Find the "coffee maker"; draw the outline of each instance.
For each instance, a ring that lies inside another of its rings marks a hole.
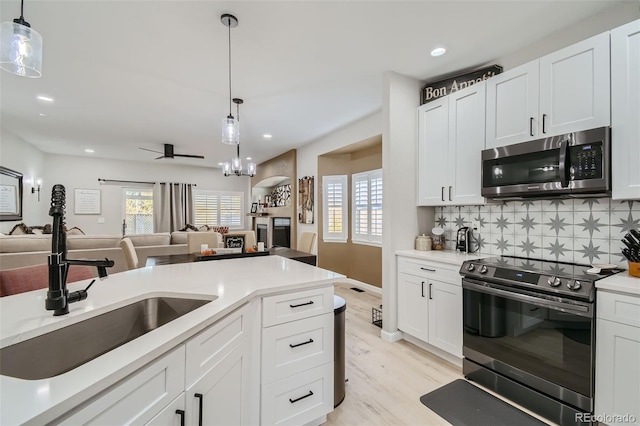
[[[469,252],[470,247],[471,229],[468,227],[460,227],[457,232],[456,245],[456,249],[462,252]]]

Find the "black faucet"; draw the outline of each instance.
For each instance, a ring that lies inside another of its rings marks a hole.
[[[66,198],[64,185],[57,184],[53,186],[49,215],[53,217],[52,234],[52,253],[48,256],[49,276],[49,287],[45,304],[46,310],[54,310],[54,316],[69,314],[69,303],[80,301],[87,298],[87,291],[95,281],[94,279],[86,289],[68,293],[66,283],[69,267],[75,265],[96,266],[99,278],[107,277],[106,267],[114,267],[114,262],[106,258],[102,260],[75,260],[67,259],[66,234],[64,227],[64,221]]]

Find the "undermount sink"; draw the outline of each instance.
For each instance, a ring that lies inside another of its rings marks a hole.
[[[105,353],[137,338],[190,312],[218,298],[214,297],[206,300],[200,299],[161,297],[148,298],[31,339],[0,349],[0,374],[7,376],[30,380],[50,378],[71,370]]]

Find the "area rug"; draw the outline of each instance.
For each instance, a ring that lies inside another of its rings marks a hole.
[[[462,379],[458,379],[420,397],[422,403],[454,426],[515,426],[545,426],[545,423],[503,401]]]

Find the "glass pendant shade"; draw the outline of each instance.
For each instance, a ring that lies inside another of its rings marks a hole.
[[[247,165],[247,174],[252,177],[256,174],[257,168],[256,163],[252,162],[249,162]]]
[[[235,158],[233,158],[231,164],[231,168],[232,172],[241,172],[242,170],[242,162],[241,158],[237,157]]]
[[[231,172],[231,164],[228,162],[224,162],[222,168],[223,174],[224,176],[228,176]]]
[[[222,120],[222,142],[226,144],[235,145],[239,144],[239,123],[234,117],[230,115]]]
[[[34,78],[42,77],[42,37],[39,33],[28,26],[15,22],[2,22],[0,25],[0,68],[19,76]]]

